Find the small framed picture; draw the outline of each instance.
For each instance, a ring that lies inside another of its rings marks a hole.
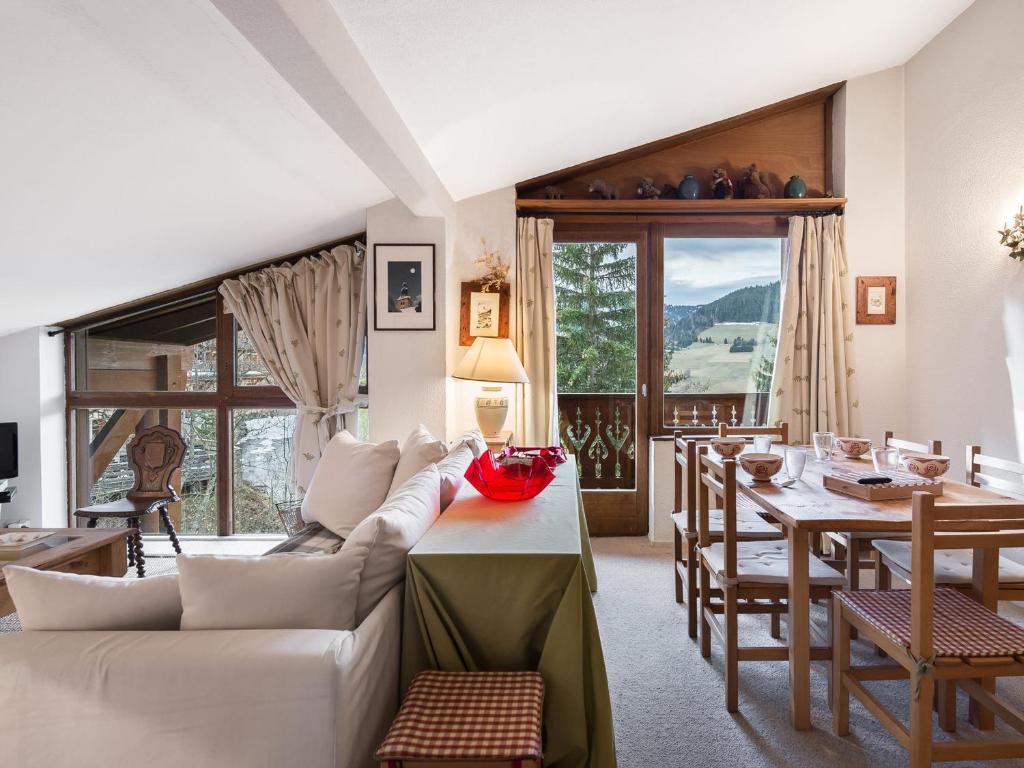
[[[857,299],[856,324],[895,324],[896,314],[896,278],[892,276],[876,276],[864,277],[857,277]]]
[[[508,283],[504,283],[499,290],[483,291],[481,281],[461,283],[460,328],[460,346],[470,346],[477,337],[507,338],[509,334],[509,320],[510,288]]]
[[[435,246],[431,244],[374,244],[374,330],[435,330]]]

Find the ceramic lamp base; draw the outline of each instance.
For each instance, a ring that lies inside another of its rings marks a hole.
[[[476,399],[475,412],[479,428],[485,437],[494,437],[501,432],[506,420],[508,412],[508,396],[502,393],[501,387],[493,386],[484,386]]]

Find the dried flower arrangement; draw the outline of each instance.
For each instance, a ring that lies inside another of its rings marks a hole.
[[[1011,250],[1010,257],[1019,261],[1024,262],[1024,206],[1015,216],[1012,227],[1009,226],[998,232],[1002,236],[1001,245],[1008,246]]]
[[[499,291],[506,281],[511,266],[504,262],[499,251],[495,250],[488,250],[485,239],[481,238],[482,255],[476,258],[474,263],[484,271],[480,279],[482,284],[480,290],[482,292]]]

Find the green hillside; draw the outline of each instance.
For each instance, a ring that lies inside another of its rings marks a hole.
[[[701,332],[723,323],[747,323],[764,322],[777,323],[780,312],[780,283],[776,281],[769,284],[741,288],[707,304],[698,306],[672,305],[665,306],[665,340],[667,348],[677,349],[689,347],[700,337]]]

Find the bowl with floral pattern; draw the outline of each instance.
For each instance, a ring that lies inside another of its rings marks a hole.
[[[871,440],[862,438],[852,437],[835,437],[835,447],[847,458],[852,459],[856,459],[868,453],[872,445]]]
[[[769,482],[773,476],[779,472],[783,464],[783,456],[769,453],[746,453],[737,457],[743,470],[752,476],[755,481],[762,482]]]
[[[932,479],[942,476],[949,470],[950,458],[946,456],[931,454],[924,454],[907,452],[901,455],[901,464],[910,473],[926,479]]]
[[[709,440],[710,447],[715,453],[724,458],[732,458],[738,455],[743,451],[747,444],[746,440],[742,438],[715,437]]]

